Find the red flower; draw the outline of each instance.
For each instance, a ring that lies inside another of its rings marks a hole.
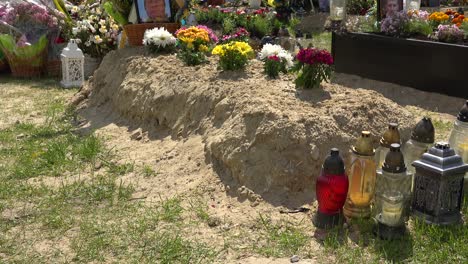
[[[272,55],[267,57],[269,58],[267,59],[279,62],[280,60],[278,56],[276,55]]]
[[[54,41],[54,43],[59,44],[65,43],[65,40],[63,38],[59,37],[57,37]]]
[[[296,57],[299,61],[303,63],[312,65],[315,64],[323,64],[332,65],[333,63],[333,59],[331,55],[328,51],[314,48],[307,48],[305,49],[301,49],[297,55]]]

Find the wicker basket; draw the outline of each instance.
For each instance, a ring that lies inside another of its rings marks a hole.
[[[45,64],[47,56],[47,47],[43,51],[32,57],[28,58],[19,58],[14,55],[4,51],[6,57],[11,70],[12,76],[22,78],[29,78],[40,77],[44,72]]]
[[[46,75],[49,77],[60,77],[61,75],[61,64],[62,64],[60,60],[49,60],[46,65]]]
[[[128,43],[132,46],[141,46],[143,45],[143,41],[144,33],[147,29],[152,29],[158,27],[163,27],[168,31],[172,33],[174,33],[179,29],[180,25],[177,23],[167,23],[162,22],[158,23],[153,23],[133,24],[125,25],[124,28],[126,34],[128,38]]]

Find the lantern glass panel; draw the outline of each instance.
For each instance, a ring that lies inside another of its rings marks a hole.
[[[403,147],[403,151],[405,160],[405,164],[408,164],[407,170],[413,173],[415,172],[415,168],[409,165],[416,160],[420,159],[423,154],[428,150],[432,144],[428,143],[429,144],[419,142],[411,139],[410,140],[406,142],[405,146]]]
[[[362,217],[369,216],[370,210],[370,204],[375,192],[376,166],[373,156],[364,156],[352,153],[350,157],[350,164],[346,167],[348,168],[349,186],[348,197],[344,209],[344,214],[348,217]]]
[[[330,0],[330,19],[335,21],[339,21],[344,19],[346,11],[345,9],[346,7],[346,0]]]
[[[452,147],[459,156],[461,156],[464,163],[468,163],[468,122],[464,122],[457,120],[456,119],[449,141],[450,146]]]
[[[409,212],[409,207],[411,195],[412,174],[406,171],[399,173],[391,173],[379,169],[377,172],[377,178],[375,200],[375,218],[384,224],[390,226],[395,226],[403,224],[407,217]]]

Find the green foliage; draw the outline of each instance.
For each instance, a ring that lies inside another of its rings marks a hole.
[[[157,176],[158,174],[157,172],[148,165],[144,165],[142,171],[143,176],[147,178]]]
[[[406,23],[404,24],[403,29],[403,33],[406,35],[411,36],[415,35],[428,36],[432,34],[433,30],[432,26],[426,21],[418,19],[411,19]]]
[[[375,6],[376,6],[376,1],[374,0],[348,0],[346,3],[346,9],[348,14],[353,15],[365,15],[369,10]]]
[[[247,26],[247,30],[253,35],[259,38],[261,38],[272,33],[272,24],[270,20],[266,17],[258,16],[256,16],[251,19],[251,21]]]
[[[8,56],[14,59],[28,60],[29,64],[34,66],[38,66],[42,65],[43,61],[43,56],[37,56],[47,48],[48,41],[46,36],[44,35],[40,38],[38,42],[33,44],[29,46],[18,47],[14,38],[12,35],[2,34],[0,37],[0,47],[6,54]]]
[[[287,73],[286,65],[284,61],[281,61],[278,57],[278,60],[268,58],[265,60],[264,67],[264,72],[268,77],[272,78],[276,78],[278,77],[280,72],[285,73]]]
[[[223,34],[229,34],[233,32],[236,28],[235,20],[234,22],[233,19],[229,18],[226,18],[222,23],[223,30]]]
[[[116,8],[113,3],[114,2],[109,1],[109,2],[104,3],[103,8],[104,6],[104,10],[120,25],[123,26],[127,24],[128,24],[128,13],[127,16],[125,16],[123,14],[116,10]]]
[[[264,245],[259,246],[255,245],[256,251],[263,255],[270,257],[289,257],[295,254],[297,254],[300,249],[305,246],[308,240],[307,235],[303,233],[299,230],[288,224],[281,224],[283,223],[276,224],[271,222],[271,220],[264,217],[261,214],[259,217],[259,221],[261,225],[261,231],[266,240]]]
[[[163,202],[162,207],[162,211],[160,216],[161,220],[169,222],[173,222],[177,221],[181,219],[181,215],[183,211],[183,207],[181,205],[181,200],[178,198],[172,198]]]
[[[468,22],[463,22],[460,27],[460,29],[464,31],[465,39],[467,39],[468,37]]]
[[[207,60],[204,52],[194,51],[193,51],[186,49],[182,49],[177,52],[177,57],[183,61],[186,65],[191,66],[199,65],[203,63],[207,62]]]
[[[318,63],[320,64],[309,65],[311,64],[304,64],[299,62],[293,67],[292,71],[299,73],[295,81],[296,86],[307,89],[314,88],[318,88],[322,81],[329,81],[331,77],[333,71],[333,67],[329,65]]]

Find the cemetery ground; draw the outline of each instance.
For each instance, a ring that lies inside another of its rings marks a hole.
[[[465,263],[468,259],[468,224],[445,228],[427,225],[413,220],[409,221],[409,233],[400,241],[381,241],[372,234],[372,220],[366,220],[331,231],[326,235],[317,233],[310,220],[316,209],[316,204],[304,205],[311,211],[295,213],[280,213],[285,208],[260,201],[250,201],[251,196],[241,197],[232,194],[204,161],[201,139],[196,137],[183,141],[176,141],[164,136],[156,140],[149,140],[143,135],[135,135],[130,127],[111,112],[78,112],[67,106],[67,102],[78,90],[63,90],[55,80],[21,81],[4,77],[0,82],[0,258],[5,263],[100,263],[288,263],[293,255],[299,255],[301,263],[337,262],[342,263],[418,262],[427,263]],[[426,111],[433,119],[437,134],[436,140],[446,138],[451,129],[454,116]],[[86,118],[94,118],[95,127],[85,127]],[[466,194],[463,209],[465,220],[468,213],[468,202]],[[423,111],[418,107],[406,106],[411,111]],[[137,142],[130,137],[142,137]]]

